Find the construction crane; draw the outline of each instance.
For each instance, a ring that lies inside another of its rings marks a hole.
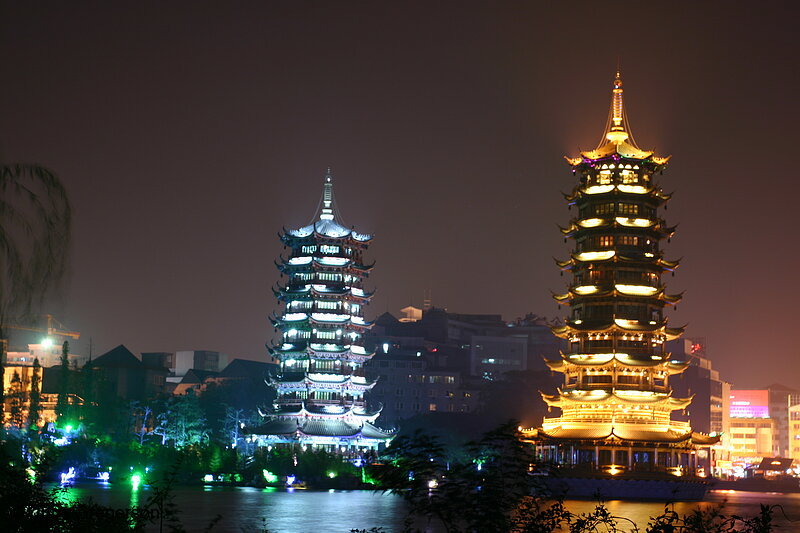
[[[64,325],[57,320],[51,315],[43,315],[47,322],[46,328],[24,326],[13,324],[3,324],[2,327],[3,328],[42,333],[48,336],[53,336],[68,337],[76,340],[80,338],[80,333],[66,330]]]

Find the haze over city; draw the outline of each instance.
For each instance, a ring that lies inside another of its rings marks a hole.
[[[794,305],[800,294],[790,275],[800,263],[790,195],[795,173],[788,165],[796,141],[798,74],[794,18],[767,5],[689,4],[666,13],[657,5],[576,2],[542,8],[531,3],[311,4],[300,2],[225,6],[209,3],[114,6],[98,3],[37,5],[1,3],[0,46],[5,81],[0,86],[0,157],[5,161],[35,161],[57,171],[71,195],[75,220],[71,273],[61,297],[48,311],[83,335],[73,350],[86,353],[90,337],[98,355],[123,342],[135,352],[207,348],[262,361],[273,330],[267,318],[277,306],[271,290],[279,275],[273,264],[283,250],[277,232],[309,223],[319,200],[325,168],[332,166],[338,203],[345,222],[377,236],[368,256],[378,261],[369,282],[377,289],[368,317],[422,303],[423,290],[431,290],[433,305],[459,313],[501,313],[508,321],[529,311],[552,318],[566,314],[549,296],[566,284],[552,260],[570,254],[557,227],[571,219],[562,196],[576,181],[562,157],[595,147],[605,124],[614,72],[619,61],[625,82],[626,104],[638,145],[674,156],[659,183],[674,196],[663,216],[679,230],[666,249],[667,258],[684,258],[675,277],[665,278],[671,292],[686,291],[677,311],[667,311],[672,325],[688,324],[687,336],[705,336],[714,366],[740,389],[792,379],[800,369],[794,343]]]

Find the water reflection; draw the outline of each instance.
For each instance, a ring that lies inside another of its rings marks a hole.
[[[266,529],[273,533],[347,533],[353,528],[367,529],[380,526],[389,531],[401,531],[407,509],[401,498],[380,492],[327,490],[318,492],[306,490],[289,491],[273,488],[200,486],[176,488],[174,500],[181,512],[180,519],[188,531],[202,531],[216,515],[221,514],[223,519],[214,529],[222,531],[262,531]],[[729,515],[756,516],[759,511],[759,504],[782,505],[789,519],[776,511],[773,522],[786,531],[797,530],[798,523],[789,521],[800,519],[800,494],[725,492],[711,491],[706,502],[698,503],[681,502],[674,504],[675,511],[683,515],[699,507],[705,509],[724,503],[723,513]],[[62,492],[63,501],[74,501],[91,497],[96,503],[117,508],[123,508],[145,502],[147,487],[135,491],[127,484],[78,483]],[[605,503],[612,515],[628,518],[642,529],[651,517],[663,513],[665,503],[610,501]],[[589,501],[567,501],[566,506],[573,513],[591,512],[597,503]],[[443,528],[427,527],[426,533],[444,533]],[[629,531],[633,528],[627,523],[620,522],[621,531]]]

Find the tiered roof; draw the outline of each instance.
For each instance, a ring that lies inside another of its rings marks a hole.
[[[375,354],[362,346],[363,334],[373,326],[363,318],[363,306],[369,303],[372,293],[363,289],[362,282],[374,265],[363,263],[362,254],[372,239],[371,235],[357,232],[338,222],[330,170],[325,177],[323,195],[315,221],[298,229],[284,229],[279,238],[291,250],[289,256],[276,262],[277,269],[289,280],[273,289],[277,298],[285,304],[284,309],[270,318],[272,325],[281,332],[281,341],[267,347],[271,354],[280,361],[280,373],[267,382],[277,390],[276,406],[267,416],[267,422],[251,432],[263,436],[272,442],[309,442],[337,446],[347,442],[357,446],[376,447],[392,436],[372,424],[381,410],[368,411],[364,396],[376,383],[364,376],[363,364]]]
[[[569,349],[560,360],[546,362],[551,369],[565,374],[565,384],[554,394],[541,394],[548,406],[562,409],[561,417],[545,419],[543,427],[530,436],[555,440],[620,440],[700,443],[705,437],[692,433],[688,424],[670,421],[670,412],[688,407],[692,398],[674,398],[667,377],[683,372],[688,363],[675,360],[664,349],[665,342],[678,338],[683,332],[684,327],[670,327],[662,312],[663,307],[678,304],[682,294],[668,294],[660,279],[662,273],[677,268],[679,261],[665,260],[657,244],[675,233],[675,228],[656,216],[656,209],[670,199],[651,178],[666,166],[670,157],[658,157],[653,150],[641,150],[633,139],[625,110],[621,77],[618,71],[614,81],[611,109],[603,137],[595,149],[567,159],[581,181],[565,199],[580,212],[562,232],[565,237],[575,239],[576,247],[568,260],[556,262],[562,270],[573,272],[574,280],[566,293],[553,295],[558,302],[570,306],[572,313],[563,324],[552,328],[555,335],[568,341]]]

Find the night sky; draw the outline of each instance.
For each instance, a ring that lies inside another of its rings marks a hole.
[[[266,317],[277,307],[271,288],[279,278],[273,262],[283,250],[277,232],[309,223],[319,200],[325,167],[333,167],[337,200],[346,224],[377,235],[369,255],[378,262],[369,283],[378,291],[367,313],[371,317],[422,301],[424,289],[431,289],[434,305],[463,313],[499,313],[509,320],[529,312],[550,317],[563,314],[551,298],[570,278],[561,278],[552,258],[567,258],[570,249],[557,229],[572,216],[562,196],[576,182],[562,156],[594,147],[603,133],[617,60],[621,61],[627,109],[638,145],[674,156],[660,184],[674,195],[664,216],[680,226],[665,256],[684,259],[675,277],[665,277],[670,292],[686,291],[678,310],[669,313],[672,325],[688,324],[687,334],[706,337],[712,362],[736,388],[760,387],[776,381],[800,386],[800,351],[797,347],[800,250],[796,201],[799,105],[797,7],[787,2],[632,2],[129,2],[4,2],[0,3],[0,159],[39,162],[57,171],[71,194],[75,216],[73,256],[64,294],[46,310],[83,335],[73,350],[85,354],[91,337],[96,355],[123,343],[134,351],[219,350],[241,358],[266,358],[264,343],[274,333]]]

